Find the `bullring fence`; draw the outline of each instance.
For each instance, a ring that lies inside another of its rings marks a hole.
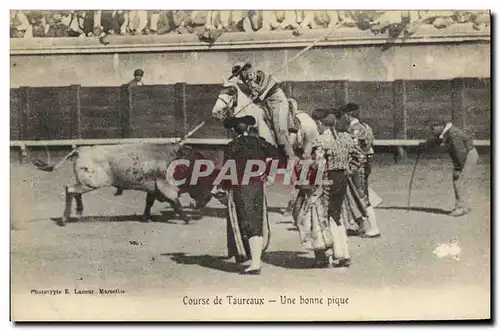
[[[23,87],[10,89],[10,133],[11,147],[20,148],[24,155],[30,146],[69,146],[139,142],[169,143],[175,137],[182,137],[204,120],[205,125],[188,140],[189,144],[217,147],[227,144],[227,136],[224,127],[211,117],[211,110],[222,87],[218,84],[190,85],[183,83],[170,85],[157,85],[133,87],[127,85],[110,87],[86,87],[78,85],[59,87]],[[490,146],[491,108],[490,79],[468,78],[457,78],[450,80],[398,80],[390,82],[330,81],[289,81],[283,83],[285,94],[296,99],[301,109],[310,113],[316,107],[338,106],[350,102],[357,102],[361,107],[361,116],[373,127],[377,146],[413,146],[426,138],[426,122],[432,116],[441,116],[469,132],[478,146]]]

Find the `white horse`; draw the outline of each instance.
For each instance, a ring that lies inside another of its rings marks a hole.
[[[273,131],[267,123],[268,119],[265,110],[252,102],[252,100],[243,93],[239,87],[236,81],[228,81],[224,78],[224,83],[222,89],[212,110],[213,117],[222,122],[227,118],[232,116],[241,117],[249,115],[253,116],[256,121],[255,127],[258,129],[258,135],[274,146],[277,146],[277,140]]]
[[[222,89],[212,110],[212,116],[222,122],[227,118],[233,116],[239,117],[249,115],[253,116],[256,120],[256,127],[259,135],[272,145],[277,147],[277,141],[275,133],[272,127],[272,121],[265,109],[253,103],[251,99],[245,95],[238,86],[236,81],[229,81],[223,78],[224,82]],[[318,128],[315,122],[310,115],[304,112],[297,111],[293,117],[291,111],[288,117],[288,121],[296,121],[299,125],[298,132],[289,132],[288,137],[290,142],[294,148],[297,157],[310,157],[313,143],[319,135]],[[290,200],[286,209],[282,210],[282,213],[289,214],[293,206],[297,192],[293,189],[292,195],[292,199]]]
[[[272,145],[277,147],[277,139],[274,131],[272,127],[272,120],[265,109],[254,103],[250,98],[245,95],[238,86],[236,81],[228,81],[224,78],[224,83],[216,102],[212,110],[212,116],[222,122],[227,118],[233,116],[239,117],[250,115],[256,119],[256,127],[259,135]],[[288,136],[290,142],[296,151],[302,150],[301,155],[296,155],[301,158],[304,151],[309,157],[312,147],[312,142],[319,136],[317,125],[310,115],[304,112],[296,112],[295,116],[291,116],[291,111],[287,121],[295,121],[299,123],[298,132],[289,133]]]

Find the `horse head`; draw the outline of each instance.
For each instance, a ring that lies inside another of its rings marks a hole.
[[[238,99],[240,91],[238,87],[236,82],[227,80],[223,77],[224,82],[215,104],[212,110],[212,116],[216,119],[222,122],[227,118],[233,116],[238,105]]]
[[[258,134],[271,144],[277,146],[276,139],[273,132],[268,124],[269,120],[264,109],[260,106],[254,103],[239,87],[236,80],[229,81],[223,78],[224,82],[215,104],[212,110],[212,116],[219,121],[223,121],[227,118],[234,116],[239,116],[252,115],[256,120],[256,127],[258,131]]]

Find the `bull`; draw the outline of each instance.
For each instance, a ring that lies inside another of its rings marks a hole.
[[[63,217],[58,221],[58,225],[64,226],[71,215],[73,198],[76,202],[76,209],[77,219],[82,216],[84,207],[82,198],[83,194],[105,187],[116,187],[118,192],[114,195],[119,195],[125,190],[139,190],[147,193],[145,207],[142,217],[145,222],[151,221],[151,209],[155,201],[168,202],[185,223],[189,223],[190,219],[183,210],[179,198],[182,193],[188,193],[196,202],[195,208],[203,208],[212,198],[211,185],[205,185],[191,186],[188,179],[182,186],[175,185],[167,180],[167,169],[171,162],[177,159],[187,159],[191,165],[178,165],[174,174],[175,179],[186,178],[192,172],[194,160],[204,158],[200,153],[187,146],[147,144],[126,144],[122,145],[109,145],[78,147],[74,149],[68,154],[56,165],[50,165],[37,159],[33,164],[40,170],[53,172],[67,160],[73,157],[73,167],[76,183],[65,186],[65,206]]]

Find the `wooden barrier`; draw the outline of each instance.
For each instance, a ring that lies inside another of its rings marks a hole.
[[[89,139],[61,140],[39,141],[10,141],[10,148],[19,148],[20,154],[20,161],[23,162],[28,158],[28,147],[68,147],[75,148],[79,146],[107,145],[141,143],[164,144],[174,144],[176,138],[148,138],[138,139],[131,138],[127,139]],[[203,139],[197,138],[188,138],[185,143],[194,147],[216,151],[223,148],[230,142],[230,139],[222,138]],[[374,146],[395,147],[407,147],[416,146],[425,140],[374,140]],[[478,147],[491,147],[491,140],[474,140],[474,145]]]
[[[224,139],[226,134],[222,125],[211,117],[211,111],[220,89],[219,84],[193,85],[179,83],[174,85],[157,85],[134,87],[126,85],[115,87],[88,87],[74,86],[11,89],[11,123],[10,135],[11,141],[26,141],[25,146],[32,146],[31,141],[40,141],[43,146],[48,141],[55,141],[53,145],[64,145],[62,141],[104,141],[108,143],[130,139],[181,137],[205,119],[206,125],[191,138]],[[474,138],[483,141],[490,139],[491,107],[490,79],[458,78],[451,80],[420,80],[384,82],[318,81],[284,82],[283,87],[287,96],[297,99],[300,109],[310,113],[315,107],[331,107],[353,102],[360,104],[362,117],[372,126],[378,142],[396,142],[394,146],[412,146],[413,142],[427,137],[426,121],[432,116],[439,115],[470,132]]]
[[[10,147],[24,147],[65,146],[80,146],[103,145],[128,144],[144,143],[159,144],[174,144],[177,138],[146,138],[136,139],[132,138],[130,139],[90,139],[62,140],[40,141],[10,141]],[[188,138],[185,142],[189,145],[223,146],[227,145],[232,140],[223,138],[201,139],[203,138]],[[374,146],[415,146],[426,140],[400,140],[390,139],[388,140],[374,140]],[[489,140],[474,140],[474,146],[489,147],[492,142]]]

